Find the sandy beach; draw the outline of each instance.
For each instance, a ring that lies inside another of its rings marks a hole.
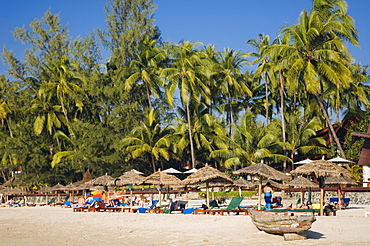
[[[95,213],[72,212],[72,208],[50,207],[46,206],[6,208],[0,208],[0,245],[177,245],[181,246],[188,245],[327,245],[370,245],[370,217],[364,217],[365,210],[370,210],[370,206],[358,205],[353,205],[347,210],[337,211],[337,216],[318,217],[310,230],[306,232],[308,239],[296,241],[284,241],[283,236],[268,234],[258,230],[253,224],[249,216],[239,215],[222,216],[218,215],[151,214],[139,214],[100,212]]]

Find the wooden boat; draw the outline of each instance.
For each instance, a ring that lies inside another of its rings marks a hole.
[[[279,214],[273,213],[254,210],[250,210],[250,216],[255,226],[260,230],[264,231],[268,233],[277,234],[284,234],[293,233],[300,234],[310,229],[313,222],[317,221],[316,220],[315,216],[311,214],[296,214],[292,213],[286,214]]]

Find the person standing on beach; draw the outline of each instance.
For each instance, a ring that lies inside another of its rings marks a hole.
[[[270,182],[267,182],[267,183],[263,190],[264,194],[265,204],[265,208],[267,209],[271,209],[272,207],[272,196],[273,190],[272,190]]]

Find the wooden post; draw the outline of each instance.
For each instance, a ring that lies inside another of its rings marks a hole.
[[[259,177],[259,182],[258,195],[259,193],[258,200],[258,210],[261,210],[261,205],[262,189],[262,178],[261,176],[257,176]]]
[[[208,181],[206,181],[206,194],[207,198],[206,196],[207,205],[208,209],[210,207],[209,200],[209,190]]]
[[[324,190],[322,187],[320,190],[320,216],[323,216],[323,208],[324,194]]]

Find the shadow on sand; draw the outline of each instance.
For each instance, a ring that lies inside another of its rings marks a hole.
[[[324,234],[314,231],[309,230],[305,232],[307,239],[316,239],[325,238]]]

